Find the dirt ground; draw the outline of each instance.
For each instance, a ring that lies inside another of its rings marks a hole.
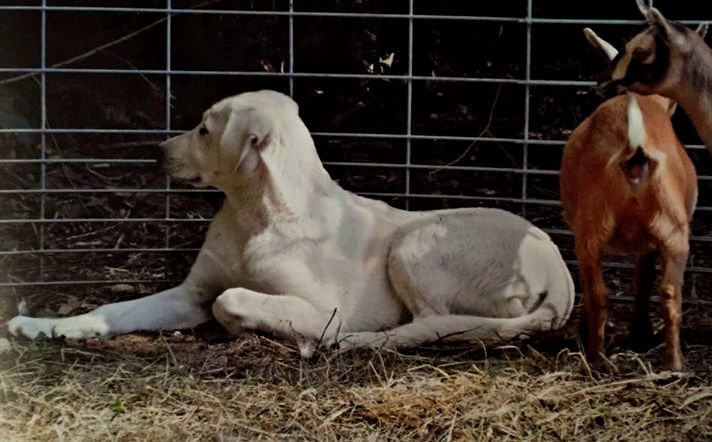
[[[0,426],[3,430],[2,440],[18,441],[33,440],[212,440],[216,441],[265,440],[613,440],[668,441],[708,440],[712,435],[712,356],[710,349],[712,319],[704,309],[687,309],[683,331],[687,372],[678,374],[659,372],[661,345],[639,355],[625,350],[626,319],[631,310],[623,303],[615,306],[610,332],[610,373],[593,373],[580,353],[573,319],[564,331],[501,346],[432,346],[401,354],[387,351],[319,351],[312,360],[301,360],[296,349],[265,336],[228,337],[217,323],[209,323],[194,330],[161,334],[134,334],[107,340],[48,340],[36,342],[14,339],[5,342],[0,357]]]

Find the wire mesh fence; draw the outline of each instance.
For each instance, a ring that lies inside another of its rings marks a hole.
[[[124,284],[141,293],[182,280],[222,195],[217,191],[192,189],[169,181],[157,164],[156,142],[195,125],[204,109],[221,97],[247,90],[269,87],[293,95],[331,175],[347,189],[411,210],[483,205],[500,207],[523,215],[553,235],[575,273],[572,238],[560,214],[557,172],[564,143],[571,130],[602,101],[591,89],[604,64],[581,36],[582,26],[594,26],[599,34],[619,46],[643,24],[634,3],[609,0],[587,4],[566,1],[520,0],[489,2],[402,0],[387,1],[207,0],[90,1],[86,0],[11,0],[0,5],[0,158],[0,264],[4,300],[40,293],[105,293]],[[681,111],[674,123],[700,174],[700,199],[694,222],[686,289],[687,301],[700,303],[712,300],[705,290],[712,278],[712,164]],[[712,19],[705,2],[657,2],[666,15],[690,25]],[[606,272],[619,299],[626,299],[632,267],[623,260],[607,262]]]

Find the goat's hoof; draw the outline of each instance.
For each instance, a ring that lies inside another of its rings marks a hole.
[[[601,354],[599,355],[587,358],[589,366],[593,375],[598,378],[602,377],[606,375],[612,374],[617,372],[615,365],[611,361]]]
[[[663,369],[674,372],[679,372],[683,371],[683,359],[682,355],[678,354],[668,354],[666,353],[663,358]]]

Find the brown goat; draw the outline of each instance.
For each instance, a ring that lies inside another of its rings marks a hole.
[[[600,367],[604,359],[604,330],[607,314],[608,294],[603,278],[601,260],[605,254],[632,255],[637,258],[635,308],[631,331],[633,344],[644,345],[653,335],[647,306],[655,281],[655,265],[659,255],[662,267],[662,278],[660,288],[665,325],[665,342],[664,367],[673,370],[682,370],[682,355],[679,339],[681,316],[681,289],[689,248],[689,222],[697,199],[697,177],[692,163],[673,130],[669,115],[675,105],[669,100],[657,95],[641,96],[631,93],[608,100],[601,105],[574,130],[565,148],[560,173],[561,197],[566,219],[575,235],[575,248],[583,294],[582,332],[588,335],[586,350],[589,359]],[[587,29],[588,39],[610,58],[616,50]]]

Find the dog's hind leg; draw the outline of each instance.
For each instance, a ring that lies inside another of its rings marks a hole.
[[[477,318],[509,318],[525,316],[544,307],[543,311],[557,319],[549,328],[561,326],[569,316],[574,298],[573,281],[557,248],[547,235],[520,217],[497,210],[460,211],[452,215],[442,214],[435,220],[427,219],[404,227],[394,238],[388,257],[388,276],[395,295],[407,306],[414,319],[454,314]]]
[[[444,342],[501,342],[551,328],[551,312],[547,314],[538,310],[532,314],[511,318],[497,318],[450,314],[444,315],[435,315],[416,318],[413,322],[382,332],[370,332],[342,333],[337,338],[340,348],[368,347],[373,348],[388,348],[392,349],[414,347],[425,343]]]
[[[209,313],[202,303],[201,293],[196,289],[179,286],[145,297],[101,306],[90,312],[76,316],[61,318],[36,318],[19,315],[10,320],[7,325],[10,333],[34,339],[43,334],[47,337],[57,337],[62,336],[70,338],[106,337],[135,331],[168,330],[188,328],[196,326],[210,319]]]
[[[247,330],[261,331],[294,341],[298,344],[302,357],[310,358],[318,345],[332,345],[341,323],[341,315],[334,309],[319,309],[305,299],[290,295],[270,295],[243,288],[233,288],[227,290],[216,299],[212,308],[215,317],[231,334],[238,335]]]

